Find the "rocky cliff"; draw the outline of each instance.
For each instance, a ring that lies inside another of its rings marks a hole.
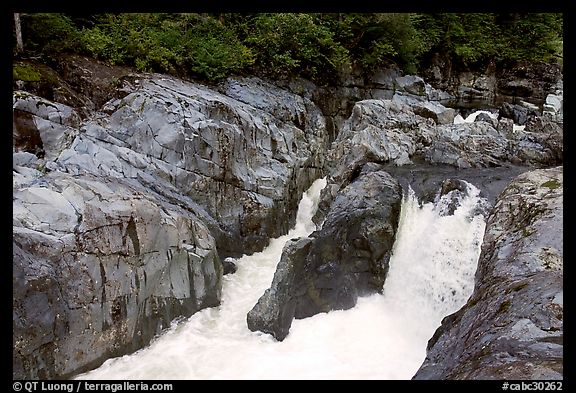
[[[14,275],[14,378],[63,378],[97,366],[107,359],[141,348],[174,319],[220,303],[222,257],[260,250],[270,238],[286,232],[295,218],[298,197],[322,172],[326,138],[323,116],[311,101],[254,78],[231,79],[213,88],[159,75],[131,74],[105,103],[99,94],[76,102],[90,103],[79,116],[77,109],[20,91],[14,93],[13,143]],[[89,82],[75,84],[86,90]]]
[[[429,343],[427,357],[413,379],[563,379],[563,167],[527,172],[517,177],[502,193],[488,219],[472,296],[461,310],[445,318]]]
[[[65,59],[54,78],[63,88],[53,88],[42,98],[23,91],[14,91],[13,110],[13,304],[14,378],[65,378],[97,366],[109,357],[122,355],[142,347],[173,320],[219,304],[223,269],[222,258],[261,250],[271,238],[287,232],[294,222],[299,195],[319,176],[329,175],[315,222],[319,228],[310,238],[296,240],[286,247],[272,284],[248,316],[249,329],[266,331],[281,339],[287,335],[293,318],[303,318],[319,312],[353,307],[358,296],[381,291],[396,230],[403,181],[414,176],[395,175],[392,166],[420,165],[471,169],[513,165],[545,166],[562,164],[562,102],[551,97],[547,116],[527,122],[525,131],[514,128],[510,119],[479,118],[473,123],[453,124],[455,111],[437,102],[450,97],[414,76],[403,76],[393,69],[379,72],[362,82],[352,75],[342,87],[318,87],[302,79],[275,84],[256,78],[236,77],[208,86],[162,75],[140,74],[80,58]],[[514,169],[498,175],[499,183],[491,189],[499,189]],[[434,188],[452,175],[434,177]],[[33,91],[45,93],[46,85]]]
[[[349,308],[356,305],[356,293],[366,294],[380,292],[388,271],[380,260],[381,269],[368,269],[371,285],[353,280],[346,281],[349,265],[363,265],[373,252],[364,253],[357,250],[381,250],[375,254],[382,255],[391,252],[397,221],[393,213],[398,208],[401,195],[396,193],[396,198],[386,198],[391,194],[380,187],[390,184],[382,179],[376,184],[368,180],[375,175],[369,169],[376,164],[419,167],[412,164],[443,165],[465,169],[520,165],[525,166],[547,166],[561,163],[563,155],[563,137],[561,127],[554,123],[548,128],[540,129],[536,132],[511,129],[480,119],[476,122],[453,124],[454,112],[440,104],[426,100],[426,86],[420,78],[396,77],[395,83],[402,86],[401,92],[395,92],[391,99],[373,99],[360,101],[355,104],[350,117],[346,120],[327,154],[328,166],[330,170],[314,221],[323,228],[308,239],[304,239],[286,248],[271,286],[247,316],[248,326],[253,330],[261,330],[282,339],[287,335],[293,318],[304,317],[335,309]],[[369,211],[365,226],[354,227],[356,214],[363,214]],[[371,225],[371,218],[390,228],[382,237],[378,226]],[[348,198],[353,187],[360,187],[362,197]],[[511,174],[522,172],[512,169],[501,173],[500,178],[510,179]],[[490,180],[468,173],[482,184]],[[449,177],[436,176],[437,186]],[[329,219],[334,216],[347,217],[341,221]],[[484,173],[488,179],[493,179],[493,171]],[[501,181],[496,184],[490,188],[502,189]],[[370,183],[370,187],[359,186],[366,181]],[[372,236],[368,227],[380,235]],[[371,246],[362,248],[364,242]]]

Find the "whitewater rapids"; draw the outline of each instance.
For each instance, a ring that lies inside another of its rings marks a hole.
[[[147,347],[132,354],[106,361],[101,367],[76,377],[80,379],[368,379],[410,379],[425,359],[427,343],[445,316],[458,310],[470,296],[485,226],[484,218],[475,212],[481,200],[478,189],[468,183],[469,192],[453,215],[441,216],[443,200],[421,206],[411,189],[404,196],[397,236],[383,293],[359,299],[356,307],[346,311],[336,311],[293,322],[289,335],[283,342],[277,342],[270,335],[249,331],[246,324],[246,315],[271,282],[285,242],[292,238],[308,235],[316,229],[311,219],[316,210],[320,192],[327,182],[319,178],[303,196],[299,206],[296,226],[286,235],[273,240],[262,252],[236,259],[237,272],[223,277],[223,296],[221,306],[203,310],[170,328]]]

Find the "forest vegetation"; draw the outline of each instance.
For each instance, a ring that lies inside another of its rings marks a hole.
[[[274,78],[301,76],[322,84],[330,84],[339,72],[353,66],[366,71],[393,61],[407,73],[418,73],[435,54],[448,57],[457,68],[480,69],[490,63],[509,66],[521,61],[538,62],[558,61],[561,57],[563,22],[562,14],[544,13],[375,13],[365,14],[343,13],[303,14],[289,13],[231,14],[152,13],[91,14],[31,13],[19,14],[24,46],[24,55],[41,57],[46,60],[63,53],[74,53],[90,56],[112,64],[132,66],[141,71],[164,72],[178,76],[214,81],[233,74],[242,75],[252,74]],[[14,53],[18,52],[17,41],[14,36]]]

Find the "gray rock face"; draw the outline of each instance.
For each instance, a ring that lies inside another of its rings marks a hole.
[[[427,101],[413,106],[414,113],[421,116],[425,118],[431,118],[438,124],[451,124],[454,122],[454,118],[456,114],[455,110],[451,108],[447,108],[440,104]]]
[[[499,111],[500,116],[512,119],[514,123],[520,125],[524,125],[531,117],[538,116],[538,114],[535,110],[524,107],[526,106],[518,105],[514,104],[504,103]]]
[[[127,96],[111,100],[82,124],[71,108],[22,93],[14,96],[14,140],[20,142],[13,159],[14,225],[14,378],[65,378],[100,365],[105,359],[138,350],[174,319],[219,304],[223,269],[220,257],[262,249],[269,238],[287,231],[294,220],[299,196],[323,172],[324,154],[328,142],[323,116],[311,101],[253,78],[229,80],[218,87],[228,96],[206,87],[158,75],[141,75]]]
[[[462,309],[444,319],[441,326],[429,342],[427,357],[413,379],[563,379],[563,176],[562,167],[527,172],[519,176],[502,192],[488,220],[476,277],[476,284],[473,295]]]
[[[65,378],[99,365],[108,358],[131,352],[144,346],[176,317],[190,315],[200,309],[218,305],[220,300],[222,269],[215,242],[207,227],[192,212],[167,202],[138,183],[89,175],[73,176],[59,172],[53,172],[36,179],[32,177],[14,189],[13,220],[13,302],[14,377],[29,379]]]
[[[349,178],[355,170],[367,162],[392,162],[398,165],[410,163],[410,158],[416,151],[419,140],[420,128],[426,127],[431,128],[435,121],[415,115],[411,107],[397,100],[367,100],[356,103],[350,117],[345,123],[331,149],[329,157],[334,169],[331,174],[337,183]]]
[[[351,176],[353,172],[367,162],[393,163],[400,166],[422,161],[432,164],[447,164],[462,168],[500,166],[508,164],[521,165],[554,165],[562,162],[563,152],[563,140],[559,129],[549,129],[545,132],[514,131],[512,126],[504,128],[504,122],[497,130],[491,123],[481,122],[436,125],[434,121],[420,116],[415,108],[422,103],[408,103],[405,98],[401,99],[395,97],[393,100],[368,100],[357,102],[350,117],[345,123],[328,156],[334,167],[329,183],[338,183]]]
[[[427,83],[426,84],[426,96],[429,101],[443,101],[443,102],[455,99],[455,97],[449,93],[439,89],[434,88],[434,87]]]
[[[498,120],[493,118],[489,114],[485,113],[481,113],[477,115],[474,121],[478,122],[479,121],[487,122],[488,123],[494,128],[498,128]],[[513,127],[513,122],[512,124],[512,129]]]
[[[77,128],[80,123],[80,117],[73,109],[65,105],[48,101],[25,92],[16,91],[14,95],[13,106],[14,115],[13,120],[13,147],[15,151],[23,151],[31,153],[48,160],[55,160],[58,155],[73,139],[77,133]]]
[[[67,150],[60,155],[58,162],[66,171],[73,173],[92,173],[104,176],[150,179],[160,189],[165,189],[191,197],[202,206],[221,224],[224,234],[216,237],[219,249],[224,255],[236,255],[261,249],[269,238],[285,233],[294,219],[299,195],[322,173],[324,151],[327,140],[322,116],[311,102],[288,92],[248,79],[227,82],[222,88],[247,103],[228,97],[207,88],[167,77],[156,76],[141,82],[141,88],[112,104],[111,116],[84,124],[82,133]]]
[[[558,122],[563,122],[563,90],[559,90],[554,94],[549,94],[546,98],[545,103],[543,107],[543,116],[553,121]]]
[[[304,318],[323,312],[339,309],[349,309],[355,305],[358,297],[381,291],[386,277],[392,247],[395,237],[399,216],[402,193],[399,183],[375,164],[366,164],[357,178],[338,192],[321,229],[313,233],[310,237],[293,241],[285,247],[271,286],[262,296],[254,308],[248,313],[247,320],[250,330],[258,330],[272,334],[277,340],[283,340],[289,331],[293,318]]]
[[[407,76],[396,77],[394,85],[396,90],[402,92],[408,93],[417,96],[426,96],[426,88],[424,80],[420,77],[411,75],[405,75]]]

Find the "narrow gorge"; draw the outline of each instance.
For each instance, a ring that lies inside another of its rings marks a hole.
[[[49,95],[32,83],[13,91],[13,379],[563,379],[563,105],[561,76],[530,91],[543,102],[535,109],[523,100],[468,113],[460,105],[479,78],[462,78],[455,89],[438,82],[434,87],[419,76],[407,75],[394,67],[382,68],[362,82],[349,75],[338,86],[324,87],[298,77],[280,81],[252,76],[230,77],[208,84],[114,66],[80,56],[68,56],[60,69],[51,70],[60,87]],[[490,94],[499,93],[495,82]]]

